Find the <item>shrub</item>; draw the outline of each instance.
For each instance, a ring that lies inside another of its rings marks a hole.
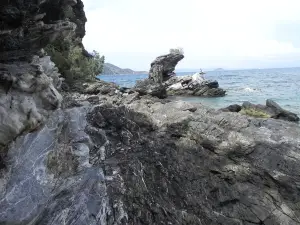
[[[56,65],[62,75],[69,83],[77,80],[90,81],[95,80],[95,77],[102,72],[105,58],[96,51],[92,51],[94,52],[90,55],[93,57],[87,57],[82,54],[83,49],[80,45],[76,45],[76,43],[70,39],[63,40],[59,39],[46,47],[45,49],[48,55],[50,55],[52,60]]]
[[[173,50],[173,48],[169,50],[169,53],[172,54],[182,54],[183,56],[184,53],[183,48],[179,47],[178,48],[174,48]]]

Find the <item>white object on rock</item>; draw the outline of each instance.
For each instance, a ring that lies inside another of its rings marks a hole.
[[[204,76],[203,78],[203,74],[199,73],[194,73],[196,74],[192,75],[192,78],[193,82],[196,82],[200,84],[204,81],[205,81]]]
[[[176,90],[183,89],[182,84],[179,82],[180,83],[176,83],[172,85],[167,89],[169,90]]]

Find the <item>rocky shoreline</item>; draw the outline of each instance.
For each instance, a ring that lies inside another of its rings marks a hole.
[[[83,10],[82,1],[63,1],[63,7],[56,7],[52,1],[28,1],[32,4],[22,4],[16,1],[5,1],[0,16],[6,15],[4,38],[0,37],[5,47],[0,49],[0,94],[0,224],[15,225],[100,225],[174,224],[178,225],[199,224],[249,225],[254,224],[277,225],[287,224],[292,225],[300,224],[299,194],[300,172],[300,127],[296,123],[280,120],[283,111],[272,111],[275,118],[256,118],[234,112],[230,108],[225,112],[208,108],[200,104],[157,98],[167,93],[163,77],[149,78],[145,89],[124,91],[114,84],[101,81],[68,84],[63,81],[55,66],[46,55],[41,54],[41,49],[56,37],[55,33],[72,30],[76,24],[66,21],[38,22],[33,18],[41,18],[41,13],[52,15],[54,7],[60,14],[66,5]],[[18,36],[29,24],[27,20],[14,23],[24,11],[32,19],[31,28],[37,32],[24,32],[24,36]],[[163,75],[168,76],[173,64],[165,71],[159,66],[151,76]],[[11,39],[25,41],[19,46],[13,45],[7,33],[15,34]],[[42,40],[35,37],[44,33],[53,35]],[[218,88],[213,81],[210,88]],[[280,109],[271,102],[272,108]]]
[[[163,55],[158,57],[151,63],[151,67],[149,73],[149,78],[141,81],[138,81],[133,90],[138,92],[141,94],[148,94],[160,98],[165,98],[169,95],[184,95],[188,96],[211,97],[221,97],[225,96],[226,91],[220,88],[217,81],[205,80],[201,73],[197,73],[193,75],[181,76],[176,76],[174,72],[176,66],[184,57],[184,55],[177,53],[169,53],[171,54]]]

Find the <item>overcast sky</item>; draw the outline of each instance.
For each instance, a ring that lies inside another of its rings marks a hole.
[[[137,70],[148,70],[151,61],[157,56],[168,52],[169,48],[182,47],[185,53],[185,59],[179,63],[178,68],[229,68],[233,69],[244,68],[264,68],[300,66],[300,0],[192,0],[83,0],[88,21],[86,25],[86,35],[84,39],[84,45],[89,50],[95,49],[106,56],[106,61],[114,64],[123,68],[131,68]]]

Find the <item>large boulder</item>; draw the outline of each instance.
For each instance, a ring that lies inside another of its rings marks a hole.
[[[159,83],[157,83],[150,79],[147,79],[143,80],[137,81],[135,86],[132,90],[137,92],[142,95],[149,95],[160,98],[166,98],[167,96],[166,88],[161,84]]]
[[[153,80],[156,83],[161,83],[164,81],[169,79],[171,74],[173,74],[176,66],[180,60],[181,61],[184,57],[184,55],[183,54],[179,54],[169,53],[171,54],[163,55],[158,57],[151,63],[151,67],[149,73],[149,79]]]
[[[197,73],[193,75],[179,76],[174,76],[165,82],[164,81],[164,86],[166,87],[168,95],[188,95],[195,96],[216,97],[220,97],[225,96],[226,91],[220,88],[219,89],[219,85],[217,81],[207,80],[204,79],[201,73]]]
[[[299,116],[298,118],[297,114],[291,112],[286,110],[281,107],[275,102],[272,100],[268,99],[266,102],[266,106],[271,110],[273,111],[273,113],[271,117],[276,119],[280,119],[284,120],[298,122],[299,120]]]

